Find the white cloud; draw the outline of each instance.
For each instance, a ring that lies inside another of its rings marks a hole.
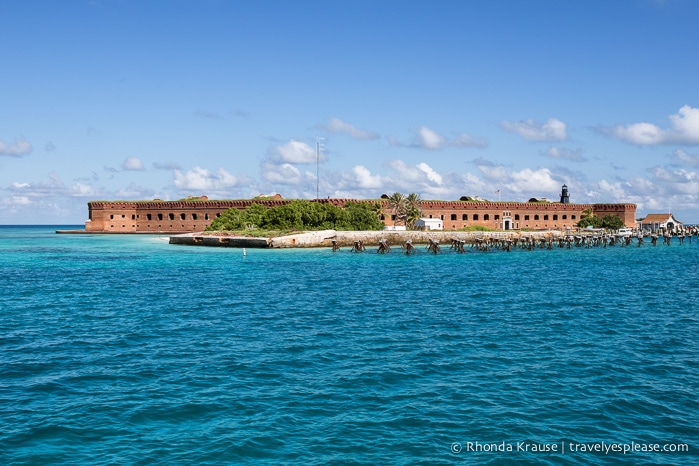
[[[441,185],[443,180],[441,175],[433,170],[430,166],[423,162],[416,165],[417,169],[421,171],[426,174],[427,179],[437,185]]]
[[[595,187],[602,193],[601,196],[604,199],[613,199],[614,201],[618,201],[623,200],[628,198],[626,191],[627,185],[623,182],[618,181],[618,182],[611,183],[604,179],[596,183]]]
[[[290,163],[303,164],[315,163],[317,159],[316,150],[309,145],[301,141],[292,139],[287,143],[275,148],[276,152],[279,156],[282,162]]]
[[[524,194],[527,198],[532,197],[552,196],[558,193],[562,184],[561,180],[554,179],[552,172],[547,168],[539,168],[535,170],[527,168],[517,171],[511,170],[504,166],[487,163],[482,163],[477,166],[489,185],[497,189],[503,189],[516,194]]]
[[[377,133],[360,129],[333,116],[328,123],[320,126],[321,128],[331,132],[346,134],[356,139],[365,140],[374,140],[380,137]]]
[[[671,125],[669,129],[663,129],[656,125],[648,122],[643,122],[626,125],[618,125],[611,129],[604,131],[616,138],[629,143],[639,145],[651,145],[678,144],[695,145],[699,144],[699,108],[694,108],[684,104],[679,110],[677,114],[668,116]]]
[[[486,180],[494,182],[508,182],[510,178],[510,171],[504,166],[500,165],[496,165],[488,163],[479,163],[477,166],[478,170],[484,175]]]
[[[391,173],[383,177],[384,185],[384,189],[388,191],[410,192],[421,193],[434,199],[448,199],[456,194],[456,190],[461,187],[461,183],[456,180],[454,174],[443,174],[439,173],[427,164],[423,162],[416,165],[407,165],[403,160],[392,160],[385,163],[385,167],[390,169]]]
[[[558,192],[562,184],[560,181],[554,179],[550,170],[545,168],[534,170],[527,168],[522,170],[510,173],[510,177],[511,181],[508,186],[515,192],[528,192],[536,194],[540,192],[549,193]]]
[[[95,197],[98,193],[94,186],[78,182],[72,186],[70,190],[72,196],[77,197]]]
[[[352,173],[354,174],[357,185],[361,188],[370,189],[377,189],[381,188],[382,184],[381,176],[377,175],[372,175],[370,171],[363,166],[356,166],[352,169]]]
[[[418,130],[415,141],[414,146],[433,150],[440,149],[445,145],[445,141],[444,137],[435,131],[427,127],[423,126]]]
[[[503,121],[500,126],[506,131],[517,134],[530,141],[560,141],[564,140],[568,137],[565,123],[555,118],[551,118],[542,124],[538,123],[531,119],[518,122]]]
[[[122,164],[122,169],[129,171],[141,171],[145,169],[144,165],[140,159],[135,157],[128,157]]]
[[[224,168],[220,168],[215,174],[206,169],[196,166],[184,173],[178,170],[174,170],[174,184],[178,189],[185,190],[195,190],[204,191],[208,190],[217,191],[236,186],[237,181],[236,177],[227,172]]]
[[[20,157],[29,154],[33,149],[31,144],[25,140],[21,139],[19,140],[15,139],[13,143],[8,144],[0,140],[0,155],[15,157]]]
[[[655,125],[648,123],[637,123],[625,126],[618,126],[613,130],[612,135],[622,140],[633,144],[644,145],[662,144],[665,140],[665,137],[662,130]]]
[[[288,163],[278,164],[268,162],[263,164],[261,168],[262,172],[262,176],[267,182],[285,185],[296,185],[302,182],[303,178],[298,168]]]

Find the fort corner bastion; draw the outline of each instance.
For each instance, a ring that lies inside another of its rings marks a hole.
[[[574,227],[583,215],[583,211],[589,210],[596,216],[614,215],[620,217],[627,227],[634,227],[636,218],[636,205],[628,203],[578,204],[566,202],[562,195],[562,202],[504,202],[463,200],[455,201],[421,201],[422,217],[442,219],[444,230],[456,230],[476,225],[502,231],[526,229],[531,230],[561,230]],[[127,233],[178,234],[202,231],[229,208],[244,209],[256,202],[268,208],[288,204],[291,199],[271,198],[240,200],[212,200],[203,197],[174,201],[88,201],[89,218],[85,223],[86,233]],[[396,224],[387,200],[365,200],[328,198],[312,200],[312,202],[329,203],[342,207],[348,202],[379,202],[381,206],[381,219],[388,228]]]

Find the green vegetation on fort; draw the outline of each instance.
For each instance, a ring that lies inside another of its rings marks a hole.
[[[294,230],[301,231],[330,229],[339,230],[381,230],[384,225],[380,218],[381,206],[379,202],[347,202],[343,208],[332,204],[315,202],[304,200],[295,200],[284,205],[267,208],[260,204],[254,203],[244,210],[233,208],[226,210],[207,227],[205,231]]]
[[[610,214],[600,217],[593,215],[591,209],[583,210],[581,219],[576,225],[579,227],[584,228],[590,226],[594,228],[604,228],[608,230],[616,230],[625,226],[622,219],[618,216]]]

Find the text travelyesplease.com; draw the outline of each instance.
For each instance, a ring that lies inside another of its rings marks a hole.
[[[683,443],[614,443],[600,442],[580,443],[563,441],[552,443],[540,443],[523,441],[519,442],[498,442],[488,443],[471,441],[462,443],[453,443],[450,448],[453,454],[476,452],[483,453],[498,453],[502,452],[525,453],[556,453],[560,454],[573,453],[594,453],[607,455],[614,454],[655,453],[685,453],[689,451],[689,444]]]

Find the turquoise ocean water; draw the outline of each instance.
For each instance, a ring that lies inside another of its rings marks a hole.
[[[324,250],[246,250],[174,246],[159,236],[56,235],[56,227],[4,227],[0,227],[0,464],[688,464],[699,464],[699,239],[657,246],[523,250],[428,254],[421,245],[416,256],[401,255],[399,247],[387,255]],[[642,451],[657,448],[683,451]]]

